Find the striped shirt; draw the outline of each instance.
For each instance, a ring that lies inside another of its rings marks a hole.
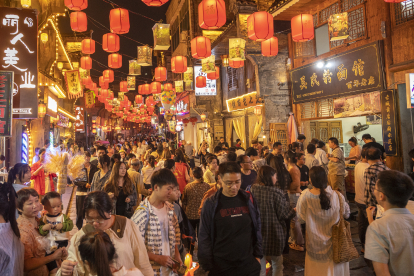
[[[0,223],[0,275],[5,276],[24,276],[23,268],[24,270],[24,247],[22,243],[19,239],[14,233],[9,222],[5,223]]]
[[[372,206],[376,206],[377,202],[376,198],[374,194],[374,190],[378,176],[379,172],[387,170],[391,170],[382,162],[380,161],[371,165],[366,169],[364,173],[365,185],[365,190],[364,195],[365,199],[365,203],[367,207]]]

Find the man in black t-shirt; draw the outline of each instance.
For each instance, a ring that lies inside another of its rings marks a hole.
[[[227,149],[229,148],[229,144],[225,141],[224,137],[220,137],[220,143],[219,141],[218,146],[220,146],[222,148]]]
[[[300,171],[300,187],[302,191],[306,189],[309,184],[309,169],[305,164],[305,155],[302,153],[297,153],[297,160],[296,164]]]
[[[241,183],[241,171],[239,165],[235,162],[226,162],[219,165],[219,172],[218,179],[222,184],[222,188],[206,200],[202,208],[200,220],[198,257],[200,264],[205,271],[210,272],[209,275],[220,276],[259,276],[261,268],[260,261],[263,255],[260,216],[257,205],[252,195],[240,189]]]
[[[362,137],[362,139],[365,143],[362,148],[368,148],[372,147],[380,149],[381,153],[382,151],[382,157],[384,161],[386,158],[385,148],[380,144],[376,142],[374,142],[370,134],[364,134]]]

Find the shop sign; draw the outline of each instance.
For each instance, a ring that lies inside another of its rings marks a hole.
[[[82,42],[67,42],[66,44],[66,48],[67,52],[80,52],[82,49]]]
[[[237,110],[241,110],[258,105],[263,105],[263,100],[259,97],[257,97],[257,92],[252,92],[241,96],[227,100],[226,99],[228,113],[229,112],[235,111]]]
[[[414,108],[414,73],[408,73],[404,76],[406,76],[406,90],[407,104],[407,108]]]
[[[77,98],[82,96],[83,92],[82,85],[81,87],[81,82],[79,70],[72,70],[70,71],[66,71],[65,74],[65,78],[68,94],[69,99]]]
[[[380,96],[380,92],[376,91],[377,92],[366,93],[353,96],[338,98],[334,100],[334,118],[351,117],[358,116],[362,116],[381,112]]]
[[[300,103],[336,97],[346,96],[374,91],[384,90],[383,69],[381,45],[378,41],[337,55],[331,58],[317,62],[295,69],[290,72],[290,76],[292,81],[292,91],[294,103]]]
[[[130,90],[135,90],[135,86],[136,80],[135,76],[128,76],[127,79],[127,89]]]
[[[189,113],[189,97],[187,96],[177,101],[176,106],[176,110],[178,114],[179,115],[186,114],[184,113]],[[179,98],[179,96],[176,97]]]
[[[56,118],[57,116],[58,102],[58,98],[53,94],[52,93],[48,93],[47,98],[47,109],[46,114],[50,116],[51,117]]]
[[[57,125],[61,127],[68,128],[69,126],[69,118],[61,113],[59,113],[59,119],[57,123]]]
[[[88,108],[93,108],[95,104],[95,97],[93,91],[88,91],[87,93],[86,91],[84,96],[85,102],[85,107]]]
[[[84,107],[79,106],[75,106],[75,115],[76,119],[75,124],[75,131],[82,132],[84,132],[85,128],[84,121]]]
[[[20,119],[37,119],[37,92],[38,87],[37,58],[37,10],[29,9],[21,9],[2,7],[0,10],[0,29],[1,45],[0,50],[2,57],[0,58],[1,64],[1,70],[6,70],[14,72],[13,95],[13,118]]]
[[[13,91],[13,79],[14,73],[10,71],[0,71],[0,137],[8,137],[12,135],[11,130],[12,132],[12,121]]]
[[[394,90],[387,90],[381,92],[381,105],[382,125],[383,141],[383,145],[385,149],[386,154],[390,156],[397,156],[398,154],[397,123],[397,119],[395,115],[396,111],[395,105],[396,103]]]
[[[203,88],[199,88],[195,87],[195,95],[198,96],[215,96],[217,92],[216,89],[216,80],[211,80],[207,78],[207,73],[202,72],[202,66],[195,66],[194,69],[194,83],[198,76],[202,76],[206,77],[206,86]]]

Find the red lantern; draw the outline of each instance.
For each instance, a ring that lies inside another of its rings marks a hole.
[[[244,60],[238,61],[229,60],[229,66],[233,68],[240,68],[244,66]]]
[[[215,72],[209,73],[207,73],[207,78],[210,80],[214,80],[219,79],[220,76],[219,71],[219,67],[217,66],[215,66]]]
[[[109,97],[110,100],[113,100],[114,98],[114,93],[112,92],[110,92]]]
[[[114,71],[109,69],[103,71],[103,77],[104,81],[105,81],[110,83],[114,81]]]
[[[176,56],[171,58],[171,69],[173,73],[185,73],[187,70],[187,58],[183,56]]]
[[[122,66],[122,55],[121,55],[117,53],[113,53],[115,54],[110,54],[108,57],[108,66],[111,68],[115,68],[115,69],[123,67]]]
[[[291,22],[291,26],[292,40],[296,42],[305,42],[313,39],[314,37],[314,33],[313,18],[311,14],[301,14],[292,18]]]
[[[108,89],[101,89],[101,95],[100,93],[102,100],[103,100],[107,98],[108,98],[109,94],[109,93]]]
[[[151,94],[150,89],[150,84],[145,84],[143,85],[142,86],[142,93],[140,94],[145,95]]]
[[[199,88],[204,88],[206,85],[206,77],[202,76],[198,76],[196,79],[196,87]]]
[[[68,9],[78,11],[85,9],[88,7],[88,0],[65,0],[64,3],[68,8]]]
[[[408,0],[384,0],[385,2],[390,3],[400,3]]]
[[[148,96],[146,99],[146,105],[154,105],[155,103],[153,99],[153,96]]]
[[[189,119],[183,119],[183,122],[186,127],[189,122],[190,122]]]
[[[82,44],[81,46],[83,55],[84,54],[93,54],[95,51],[95,41],[92,39],[87,38],[82,40]]]
[[[202,36],[198,36],[191,40],[191,50],[192,56],[193,58],[202,59],[211,56],[211,42],[209,38]]]
[[[109,15],[110,21],[110,28],[112,33],[120,34],[124,34],[129,32],[130,26],[129,17],[129,13],[127,9],[119,8],[115,8],[110,11],[110,17]]]
[[[123,92],[128,92],[128,86],[127,88],[128,84],[127,81],[121,81],[120,84],[120,91]]]
[[[155,72],[154,76],[156,81],[165,81],[167,77],[167,71],[165,67],[157,67],[155,68]]]
[[[76,32],[83,32],[87,31],[87,15],[83,12],[72,12],[70,15],[70,19],[71,29]]]
[[[92,82],[92,80],[90,76],[85,77],[87,78],[82,79],[82,84],[86,86],[89,86]]]
[[[254,110],[254,114],[257,116],[263,115],[262,114],[262,106],[255,106]]]
[[[115,52],[119,51],[120,47],[120,40],[118,35],[117,34],[109,33],[104,35],[103,34],[103,39],[102,44],[103,50],[107,52]]]
[[[261,47],[262,55],[265,56],[276,56],[278,53],[278,38],[276,37],[271,37],[271,38],[261,42]]]
[[[141,0],[148,6],[154,6],[158,7],[163,5],[164,4],[168,2],[168,0]]]
[[[95,90],[93,91],[97,90],[97,85],[94,81],[89,87],[90,90]]]
[[[268,39],[272,37],[274,32],[274,27],[273,16],[269,13],[265,11],[261,11],[253,13],[249,16],[247,20],[248,36],[251,39],[257,41],[263,41]]]
[[[105,81],[103,76],[100,76],[99,79],[99,86],[103,89],[108,89],[109,87],[109,82]]]
[[[204,0],[198,5],[199,26],[203,29],[216,29],[222,27],[226,22],[226,13],[225,2],[222,0]]]
[[[88,56],[83,56],[85,57],[81,57],[81,68],[87,70],[92,69],[92,59]]]
[[[136,95],[135,98],[135,103],[138,104],[142,104],[143,100],[141,95]]]
[[[151,93],[153,94],[157,94],[161,93],[161,83],[157,82],[152,82],[151,85]]]
[[[164,85],[164,91],[169,91],[173,90],[172,84],[171,83],[167,83],[165,84]]]

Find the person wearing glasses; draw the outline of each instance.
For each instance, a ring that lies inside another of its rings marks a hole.
[[[82,238],[89,233],[97,231],[103,231],[108,235],[113,243],[116,250],[118,259],[115,265],[117,270],[123,267],[128,270],[129,269],[138,268],[144,276],[153,276],[154,274],[150,264],[147,251],[145,247],[144,241],[137,226],[130,220],[125,217],[112,214],[112,201],[108,194],[102,191],[94,191],[87,196],[84,207],[85,213],[86,225],[72,237],[70,245],[68,249],[68,257],[63,263],[57,274],[60,275],[90,275],[89,266],[85,265],[81,258],[78,246]]]
[[[252,165],[252,161],[251,161],[249,156],[245,155],[242,155],[237,157],[237,162],[241,168],[241,187],[239,187],[243,190],[249,190],[252,184],[255,183],[257,176],[257,172],[253,170]]]

